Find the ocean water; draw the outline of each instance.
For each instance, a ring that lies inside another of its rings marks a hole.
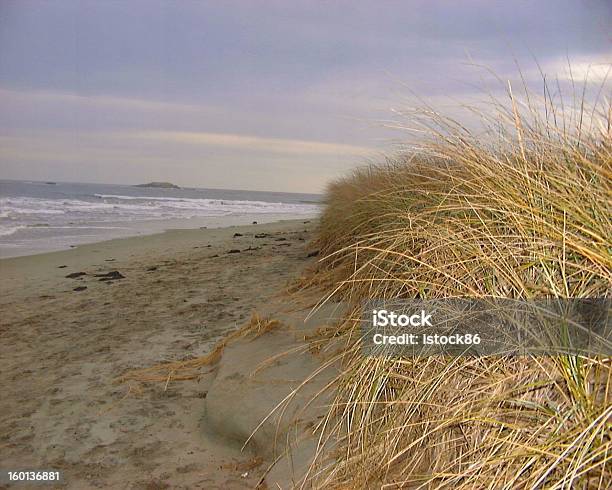
[[[155,233],[178,228],[218,227],[247,224],[253,221],[264,223],[285,219],[314,217],[319,213],[321,195],[191,188],[175,189],[146,188],[122,185],[74,183],[54,183],[0,180],[0,257],[11,257],[64,249],[80,244],[115,238]]]

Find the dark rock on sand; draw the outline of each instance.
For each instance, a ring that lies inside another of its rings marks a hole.
[[[252,224],[257,224],[257,221],[253,221]]]
[[[268,236],[266,233],[261,233],[263,234],[257,234],[253,236],[256,238],[264,238]]]
[[[286,238],[283,237],[275,239],[275,241],[285,241],[288,239]]]
[[[234,233],[234,235],[232,236],[236,237],[240,237],[244,236],[240,233]]]
[[[260,250],[261,247],[255,247],[249,246],[248,248],[243,251],[253,251]]]
[[[154,266],[147,268],[146,271],[156,271],[158,268],[158,266]]]
[[[238,253],[242,252],[238,249],[232,249],[228,251],[225,253],[231,254]]]
[[[111,272],[100,274],[95,274],[94,277],[96,277],[100,278],[99,281],[111,281],[126,278],[118,271],[109,271]]]
[[[317,250],[310,252],[307,256],[308,258],[318,256],[320,252],[319,250]]]
[[[73,272],[75,273],[71,273],[65,276],[65,278],[75,279],[80,277],[83,276],[87,275],[87,273],[85,272]]]
[[[60,266],[57,267],[59,268],[65,268],[68,266],[64,265],[60,265]]]
[[[75,288],[74,287],[73,291],[83,291],[87,289],[87,286],[79,286]]]

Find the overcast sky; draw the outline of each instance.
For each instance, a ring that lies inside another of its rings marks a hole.
[[[612,3],[607,1],[532,0],[364,1],[134,1],[56,1],[0,0],[0,178],[133,184],[157,179],[188,186],[288,191],[320,192],[328,180],[390,148],[392,141],[402,136],[382,126],[395,110],[410,102],[412,92],[444,109],[460,101],[469,101],[492,81],[468,63],[469,57],[493,69],[500,77],[516,78],[515,57],[533,82],[539,77],[532,57],[537,59],[548,75],[563,74],[568,56],[577,76],[612,59]]]

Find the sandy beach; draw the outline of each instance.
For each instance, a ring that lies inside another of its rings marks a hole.
[[[239,329],[257,311],[285,303],[283,292],[290,280],[317,258],[310,257],[306,246],[314,223],[302,220],[216,229],[176,230],[152,236],[112,240],[63,251],[0,261],[2,396],[0,403],[1,468],[42,468],[62,470],[68,488],[254,488],[264,468],[260,455],[249,450],[241,451],[241,441],[229,442],[203,420],[205,397],[215,377],[204,370],[200,380],[140,385],[115,382],[116,378],[130,370],[207,354],[219,339]]]
[[[612,490],[612,44],[612,1],[463,2],[281,2],[4,0],[0,12],[0,490],[28,488],[147,490],[551,489]]]

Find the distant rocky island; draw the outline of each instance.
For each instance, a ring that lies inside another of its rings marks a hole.
[[[167,182],[148,182],[150,183],[140,184],[134,185],[134,187],[151,188],[159,188],[176,189],[180,189],[180,187],[174,184]]]

